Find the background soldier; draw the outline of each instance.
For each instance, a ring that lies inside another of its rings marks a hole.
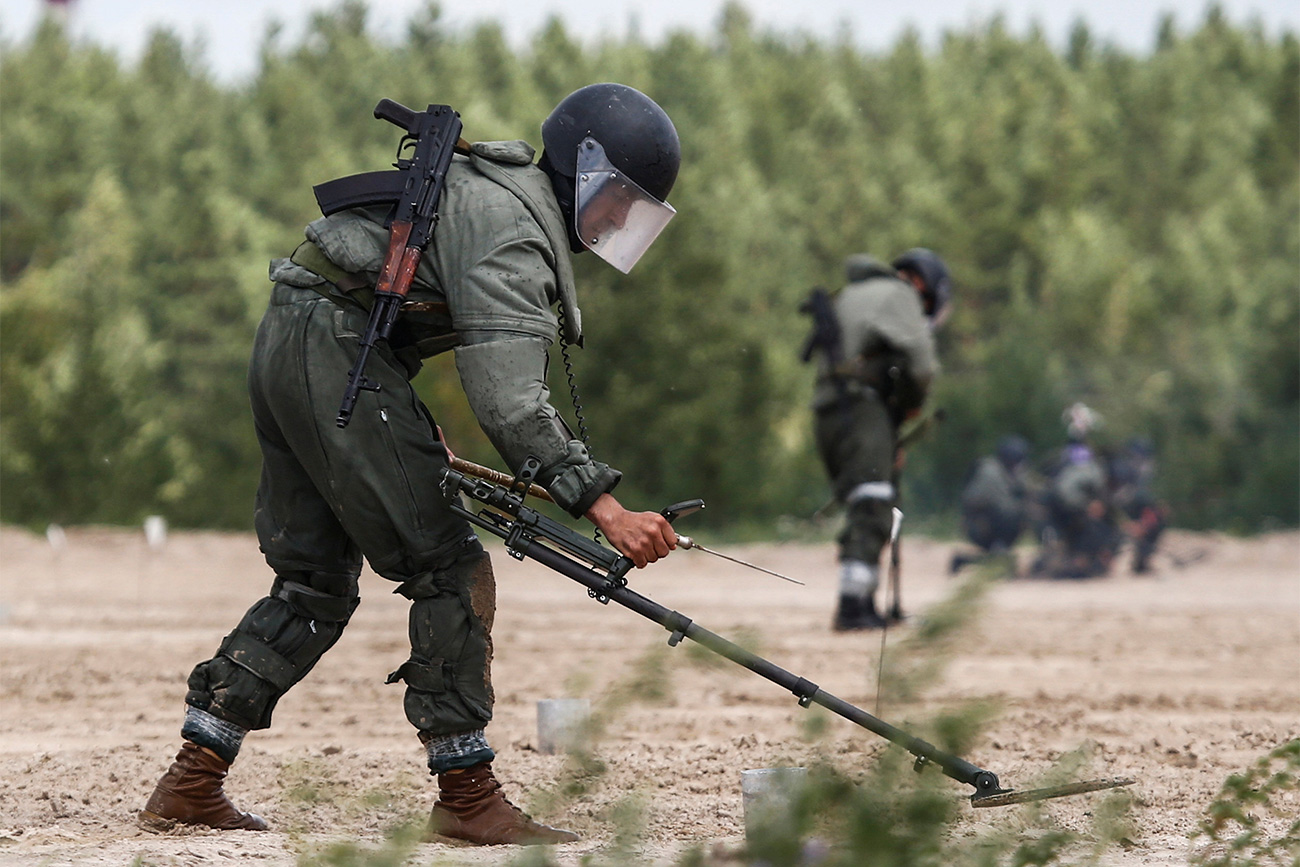
[[[1008,555],[1026,524],[1026,487],[1024,479],[1024,466],[1029,453],[1029,442],[1017,435],[1009,435],[999,440],[994,454],[985,456],[978,461],[961,497],[963,525],[968,537],[979,549],[978,553],[954,553],[949,570],[955,575],[964,565],[981,561],[991,555]]]
[[[815,439],[838,501],[846,508],[845,526],[839,537],[840,582],[838,603],[832,626],[836,631],[878,628],[885,625],[875,606],[874,594],[879,582],[880,556],[890,533],[902,455],[897,454],[898,430],[903,421],[919,412],[938,366],[931,326],[945,314],[951,289],[948,271],[942,260],[930,250],[918,248],[899,256],[890,267],[863,253],[846,259],[847,285],[831,298],[814,293],[809,303],[817,324],[804,353],[805,360],[820,349],[819,371],[813,400]]]
[[[238,811],[222,792],[222,781],[248,730],[268,728],[276,702],[336,643],[358,603],[362,557],[410,601],[410,657],[388,679],[406,682],[405,706],[441,788],[430,830],[481,844],[567,842],[577,835],[537,824],[506,800],[490,768],[494,755],[484,732],[494,707],[490,668],[495,589],[491,563],[467,521],[450,512],[437,484],[448,455],[432,416],[409,383],[425,357],[454,348],[461,385],[482,428],[510,467],[517,471],[530,454],[542,461],[538,480],[571,516],[587,518],[639,567],[669,554],[677,537],[659,513],[626,511],[610,493],[621,473],[593,459],[548,401],[547,352],[558,331],[569,344],[582,339],[569,253],[589,248],[627,272],[674,212],[664,201],[679,171],[678,135],[666,114],[648,97],[622,84],[595,84],[577,91],[562,101],[542,125],[544,152],[537,166],[527,142],[477,143],[455,158],[446,176],[437,232],[420,264],[408,297],[419,310],[405,313],[387,344],[379,343],[365,372],[381,389],[362,392],[349,427],[337,428],[334,416],[368,318],[369,294],[388,248],[387,207],[346,210],[312,222],[294,256],[271,263],[274,288],[254,345],[249,375],[253,415],[264,462],[255,515],[261,549],[277,575],[268,596],[254,604],[216,652],[190,674],[182,749],[141,812],[141,823],[154,829],[182,822],[218,828],[265,829],[262,818]]]
[[[1157,548],[1159,539],[1168,523],[1168,507],[1157,498],[1153,489],[1155,466],[1154,445],[1145,437],[1132,437],[1125,445],[1122,451],[1112,460],[1110,474],[1114,506],[1124,518],[1124,529],[1133,546],[1132,571],[1136,574],[1147,574],[1151,568],[1151,559]]]
[[[1100,421],[1099,417],[1083,404],[1077,403],[1066,411],[1068,443],[1061,453],[1047,490],[1047,526],[1043,529],[1042,550],[1032,572],[1056,578],[1090,578],[1107,574],[1117,546],[1117,537],[1106,469],[1095,453],[1090,442],[1091,431]]]

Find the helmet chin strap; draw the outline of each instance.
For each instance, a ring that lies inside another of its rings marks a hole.
[[[576,254],[584,252],[588,249],[578,236],[576,230],[576,178],[565,175],[555,167],[545,149],[537,165],[549,178],[565,224],[571,253]]]

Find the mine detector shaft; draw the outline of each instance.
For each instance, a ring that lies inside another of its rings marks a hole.
[[[586,586],[589,596],[604,604],[613,601],[664,627],[671,633],[668,644],[675,647],[685,637],[789,690],[805,709],[814,703],[906,749],[915,757],[914,768],[918,771],[933,763],[946,775],[975,789],[969,797],[973,806],[998,806],[1131,785],[1132,780],[1092,780],[1048,788],[1020,791],[1002,788],[997,776],[902,730],[821,689],[818,685],[798,676],[696,624],[689,617],[658,604],[628,588],[626,576],[633,563],[623,555],[524,505],[524,498],[541,466],[537,459],[530,457],[509,484],[500,484],[449,468],[441,471],[443,493],[453,511],[479,527],[505,540],[507,550],[516,560],[531,559]],[[703,501],[697,499],[671,505],[660,512],[669,522],[704,507]],[[488,506],[475,512],[463,506],[462,494]]]

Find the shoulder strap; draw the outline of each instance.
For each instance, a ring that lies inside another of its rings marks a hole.
[[[373,289],[370,279],[363,274],[348,272],[333,263],[314,242],[307,240],[301,243],[290,256],[291,261],[322,277],[346,293],[351,293],[364,288]]]

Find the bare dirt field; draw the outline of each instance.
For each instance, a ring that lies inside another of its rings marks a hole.
[[[153,550],[138,531],[70,529],[62,549],[20,529],[2,528],[0,544],[0,865],[297,865],[338,840],[381,844],[385,829],[426,811],[437,794],[423,767],[423,751],[401,712],[402,686],[384,686],[384,677],[406,659],[406,602],[373,574],[363,575],[362,604],[340,642],[280,705],[271,730],[251,733],[226,785],[235,802],[272,822],[269,833],[191,831],[159,836],[138,831],[132,818],[178,748],[186,678],[272,580],[251,535],[177,532]],[[1012,580],[995,585],[972,633],[924,695],[905,703],[883,695],[879,715],[900,725],[975,698],[998,701],[1000,713],[965,758],[998,774],[1005,786],[1029,784],[1065,752],[1090,744],[1089,777],[1132,777],[1134,835],[1106,856],[1106,865],[1186,864],[1193,847],[1188,837],[1227,777],[1300,732],[1300,535],[1289,533],[1246,539],[1173,533],[1168,549],[1202,557],[1181,567],[1162,555],[1156,574],[1070,582]],[[607,769],[591,790],[543,818],[583,833],[583,841],[555,849],[554,862],[571,866],[611,845],[618,806],[639,795],[646,828],[638,850],[647,863],[671,864],[690,845],[724,857],[743,841],[741,770],[812,762],[821,753],[848,769],[870,767],[885,742],[834,716],[820,740],[807,738],[807,715],[786,691],[734,665],[707,666],[685,646],[668,650],[663,629],[620,607],[593,602],[579,585],[534,563],[517,563],[493,545],[500,592],[495,641],[496,719],[487,732],[498,754],[496,769],[513,800],[536,810],[536,793],[562,775],[567,758],[537,751],[536,701],[572,695],[599,698],[651,659],[665,697],[619,707],[596,751]],[[880,633],[833,634],[828,628],[835,592],[834,551],[829,544],[726,546],[726,551],[807,582],[802,588],[690,550],[632,575],[633,588],[724,636],[748,635],[762,655],[870,712],[875,710]],[[904,647],[909,630],[955,586],[945,572],[951,545],[914,537],[905,541],[904,602],[913,619],[888,633],[889,647]],[[408,864],[504,864],[520,855],[509,847],[485,850],[430,843],[417,846]],[[1083,825],[1097,795],[1051,801],[1047,814],[1067,828]],[[1019,807],[973,811],[983,826],[1013,821]],[[953,781],[954,798],[970,792]]]

